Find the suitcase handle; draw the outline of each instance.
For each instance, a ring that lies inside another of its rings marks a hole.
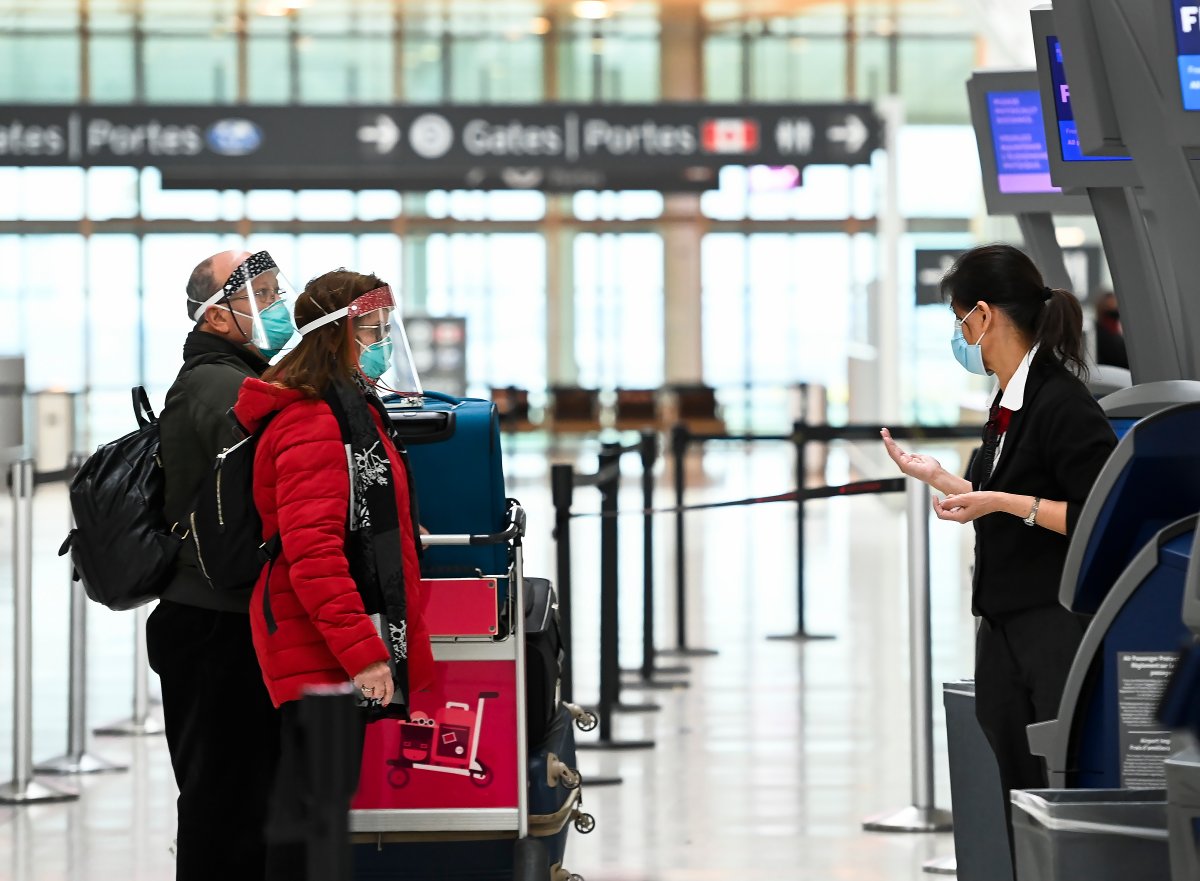
[[[446,709],[451,709],[451,708],[464,710],[469,712],[471,708],[468,704],[459,702],[447,702],[445,706]]]
[[[407,445],[434,443],[446,440],[454,436],[456,429],[456,420],[454,411],[389,410],[389,414],[393,426]]]
[[[455,406],[467,402],[495,403],[487,399],[471,397],[457,397],[444,393],[427,390],[422,390],[423,397]]]

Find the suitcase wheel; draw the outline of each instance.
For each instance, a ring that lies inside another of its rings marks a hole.
[[[598,717],[593,713],[578,706],[571,704],[567,704],[568,709],[571,714],[578,729],[585,732],[594,730],[598,725]]]
[[[581,775],[577,770],[569,768],[564,768],[560,776],[560,780],[564,788],[568,790],[574,790],[579,788],[582,783],[582,779]]]
[[[552,881],[584,881],[583,876],[570,872],[556,864],[552,871]]]
[[[594,816],[588,813],[580,811],[576,811],[573,816],[574,818],[574,825],[577,831],[581,834],[590,834],[595,828],[596,823]]]

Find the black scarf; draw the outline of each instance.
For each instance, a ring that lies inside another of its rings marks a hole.
[[[373,619],[389,650],[394,692],[392,703],[384,709],[375,701],[367,702],[370,717],[407,718],[408,690],[406,589],[403,568],[402,536],[393,483],[397,476],[391,466],[385,442],[380,435],[371,414],[372,407],[380,413],[385,429],[390,436],[390,420],[374,389],[362,382],[334,382],[323,396],[339,425],[350,463],[350,499],[346,550],[351,572],[368,613]]]

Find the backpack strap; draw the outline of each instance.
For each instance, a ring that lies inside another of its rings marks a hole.
[[[267,577],[264,584],[262,602],[262,609],[268,634],[272,635],[278,630],[278,626],[272,610],[270,599],[270,581],[275,563],[275,558],[271,558],[267,566]]]
[[[138,386],[131,389],[134,414],[140,429],[152,424],[156,424],[158,420],[150,404],[146,389],[142,386]]]

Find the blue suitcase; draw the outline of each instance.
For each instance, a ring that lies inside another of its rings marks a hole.
[[[544,743],[530,754],[528,768],[528,790],[531,836],[540,839],[545,846],[552,871],[563,866],[568,835],[572,826],[583,834],[591,833],[595,825],[594,818],[583,811],[581,781],[576,769],[576,748],[573,717],[568,706],[559,705]],[[556,780],[556,786],[548,786],[548,780]],[[559,763],[568,770],[563,772]]]
[[[394,428],[407,448],[422,526],[434,534],[493,534],[504,530],[507,511],[501,451],[498,411],[492,402],[478,399],[463,399],[425,391],[420,407],[402,406],[399,396],[384,399]],[[464,547],[434,546],[423,551],[422,574],[429,578],[471,577],[477,574],[506,576],[509,564],[506,545]],[[507,579],[500,584],[501,605],[507,598]]]

